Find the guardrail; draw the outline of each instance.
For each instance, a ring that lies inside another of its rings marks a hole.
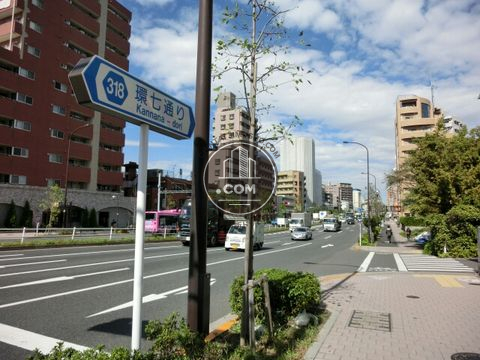
[[[135,227],[120,228],[116,227],[104,228],[85,228],[81,227],[65,228],[42,227],[38,226],[34,228],[0,228],[0,243],[11,242],[11,243],[20,241],[20,245],[27,241],[40,240],[71,240],[91,238],[107,238],[111,240],[115,238],[130,239],[134,240],[135,234]],[[162,236],[165,238],[169,235],[176,235],[176,229],[162,229],[162,233],[153,233],[145,232],[145,237]]]

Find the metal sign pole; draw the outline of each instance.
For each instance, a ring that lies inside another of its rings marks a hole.
[[[143,123],[140,127],[139,168],[137,191],[136,221],[135,236],[135,251],[134,272],[133,295],[132,326],[132,334],[131,351],[139,350],[142,331],[142,315],[141,306],[142,308],[143,266],[144,237],[145,221],[146,197],[147,173],[148,149],[148,134],[149,126]]]

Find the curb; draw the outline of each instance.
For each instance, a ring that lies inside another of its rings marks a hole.
[[[312,345],[311,344],[303,358],[305,360],[314,360],[319,352],[321,347],[330,333],[333,327],[336,322],[340,312],[335,311],[331,311],[327,309],[331,313],[326,323],[322,327],[316,339]]]

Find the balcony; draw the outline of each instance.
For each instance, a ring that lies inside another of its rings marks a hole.
[[[113,31],[107,28],[106,40],[114,47],[118,48],[120,52],[121,52],[127,56],[129,55],[130,50],[130,46],[129,41]]]
[[[402,128],[411,126],[428,125],[435,126],[439,120],[435,118],[417,118],[415,119],[411,119],[400,121],[400,125]]]
[[[98,44],[96,40],[92,38],[85,34],[83,34],[78,30],[67,25],[65,32],[65,38],[69,39],[68,41],[73,44],[82,49],[93,54],[98,53]]]
[[[91,169],[87,167],[69,166],[68,182],[82,182],[89,183],[90,181],[90,177]]]
[[[22,26],[18,21],[14,21],[13,29],[12,28],[12,21],[8,21],[1,24],[0,25],[0,43],[8,42],[10,39],[10,32],[13,30],[12,37],[12,41],[20,37],[22,33]]]
[[[70,145],[70,154],[69,158],[71,159],[75,159],[86,160],[90,161],[92,157],[92,151],[91,146],[87,144],[79,143],[72,141]],[[78,136],[77,132],[74,136]]]
[[[131,31],[130,24],[109,11],[107,15],[107,23],[114,28],[119,32],[125,35],[125,37],[129,38],[131,34]]]
[[[99,163],[103,163],[107,164],[116,165],[120,166],[123,165],[124,155],[122,152],[112,151],[107,150],[103,149],[99,149]]]
[[[102,170],[98,169],[98,174],[97,183],[104,185],[109,185],[122,186],[123,184],[123,174],[120,172],[109,172]]]
[[[116,131],[103,128],[101,130],[100,138],[101,142],[105,142],[109,144],[118,146],[123,147],[125,143],[125,136],[126,135],[121,132]]]
[[[12,13],[11,8],[12,10],[12,4],[5,8],[1,10],[3,11],[0,11],[0,20],[4,19],[5,18],[10,18],[12,17]],[[18,14],[22,12],[24,7],[24,0],[17,0],[16,2],[16,6],[14,12],[16,14]]]
[[[105,59],[111,62],[125,70],[128,71],[129,63],[127,58],[118,54],[111,50],[107,48],[105,50]]]
[[[94,34],[98,36],[100,28],[99,22],[78,8],[79,7],[72,6],[69,13],[71,14],[71,20],[82,25],[82,26],[86,28]]]
[[[82,10],[91,14],[97,18],[100,17],[101,11],[101,7],[98,1],[99,0],[73,0],[74,6],[74,7],[78,7],[82,9]]]

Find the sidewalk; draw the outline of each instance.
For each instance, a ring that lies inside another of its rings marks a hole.
[[[388,360],[436,360],[440,359],[465,360],[480,360],[480,280],[478,275],[392,272],[375,273],[371,272],[333,275],[321,277],[322,299],[331,315],[322,328],[315,343],[310,347],[304,360]],[[365,251],[400,253],[422,252],[413,243],[400,236],[400,228],[390,222],[393,233],[392,244],[380,240],[375,247],[360,247]]]
[[[340,277],[328,276],[321,279],[323,299],[332,315],[324,325],[315,343],[311,346],[304,359],[328,360],[385,359],[412,359],[421,360],[456,359],[452,355],[459,353],[474,353],[477,357],[456,357],[466,360],[480,359],[480,282],[477,276],[467,275],[449,275],[390,273],[375,274],[365,273]]]

